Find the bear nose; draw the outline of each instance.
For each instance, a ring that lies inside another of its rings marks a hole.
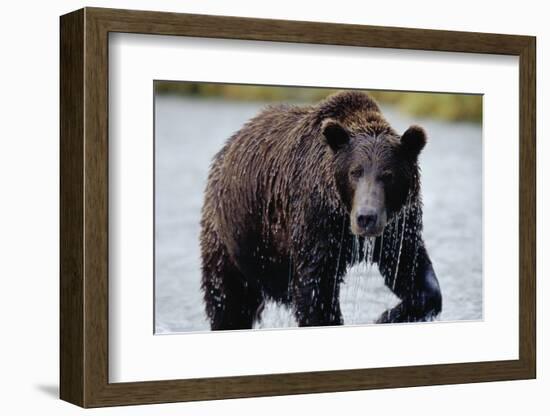
[[[375,214],[359,214],[357,217],[357,223],[360,228],[367,229],[375,225],[375,224],[377,220],[377,215]]]

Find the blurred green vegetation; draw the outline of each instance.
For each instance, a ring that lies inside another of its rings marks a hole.
[[[177,81],[154,81],[155,94],[168,94],[206,98],[220,98],[229,100],[244,101],[313,103],[319,101],[331,94],[342,90],[327,88],[267,86],[234,84],[182,82]],[[364,90],[382,104],[390,104],[411,116],[435,118],[450,121],[469,121],[478,123],[482,121],[482,96],[475,94],[458,94],[369,90]]]

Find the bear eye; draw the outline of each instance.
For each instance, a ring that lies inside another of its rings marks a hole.
[[[379,176],[379,180],[386,182],[390,182],[393,178],[393,172],[389,171],[385,171]]]
[[[363,169],[361,168],[354,168],[350,173],[351,176],[356,179],[361,177],[363,173]]]

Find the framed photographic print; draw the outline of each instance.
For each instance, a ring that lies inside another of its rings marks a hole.
[[[61,399],[85,407],[91,407],[522,379],[536,377],[535,277],[535,37],[90,8],[61,16],[61,352]]]

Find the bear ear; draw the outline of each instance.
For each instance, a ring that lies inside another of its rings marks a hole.
[[[335,153],[350,142],[350,137],[348,132],[338,121],[331,119],[327,119],[323,121],[321,128],[324,138],[326,142]]]
[[[404,155],[412,159],[416,159],[426,144],[427,138],[425,131],[421,126],[414,125],[409,127],[401,137],[401,145],[400,147]]]

